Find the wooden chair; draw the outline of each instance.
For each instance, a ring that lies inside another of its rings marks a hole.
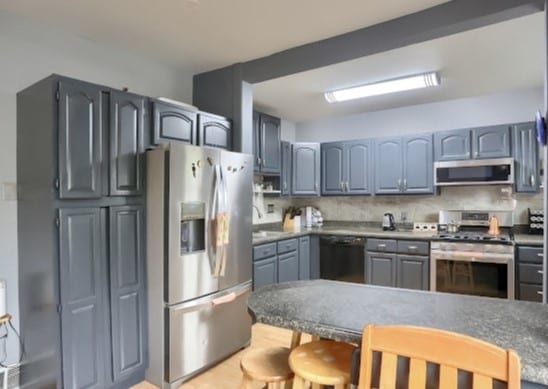
[[[280,347],[273,347],[265,349],[252,349],[245,354],[242,359],[240,365],[243,374],[242,389],[252,389],[252,381],[259,381],[267,384],[268,388],[281,389],[281,383],[290,381],[294,375],[288,364],[288,360],[290,352],[290,348]]]
[[[455,333],[436,329],[408,326],[378,326],[368,325],[363,332],[360,372],[359,389],[371,389],[373,351],[382,353],[379,389],[396,388],[397,360],[399,355],[410,359],[408,387],[415,389],[426,387],[426,375],[427,361],[439,366],[439,388],[457,388],[458,382],[458,370],[463,370],[473,374],[473,389],[492,389],[493,378],[507,383],[507,389],[516,389],[520,387],[520,365],[519,358],[513,350],[506,350],[481,340]]]

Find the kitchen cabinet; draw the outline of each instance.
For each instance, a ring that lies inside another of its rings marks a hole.
[[[423,134],[404,137],[397,137],[383,138],[375,140],[375,194],[426,194],[433,193],[433,178],[432,167],[433,163],[432,134]]]
[[[256,290],[264,286],[277,283],[278,281],[277,256],[272,256],[258,261],[254,261],[253,266],[253,289]]]
[[[292,173],[291,192],[293,196],[320,196],[320,147],[319,143],[294,143],[292,147],[293,148],[292,157]]]
[[[282,171],[280,181],[280,188],[282,196],[289,196],[291,193],[291,174],[292,170],[291,163],[292,156],[291,143],[285,141],[281,141],[282,165]]]
[[[262,113],[254,112],[253,123],[254,128],[253,133],[254,139],[253,139],[255,162],[255,171],[268,174],[281,174],[281,119]]]
[[[456,129],[458,130],[453,130],[434,133],[434,139],[435,161],[441,161],[465,160],[471,158],[471,134],[469,129]]]
[[[366,242],[366,283],[376,285],[422,290],[429,290],[429,243],[420,241],[393,240],[385,239],[368,239]]]
[[[322,181],[322,195],[363,194],[370,194],[373,172],[372,167],[373,163],[372,158],[373,154],[370,140],[355,140],[357,141],[325,143],[321,145]]]
[[[510,127],[507,125],[500,125],[496,126],[491,126],[472,129],[472,150],[474,159],[482,159],[495,158],[510,157],[511,153],[510,144]]]
[[[516,255],[516,262],[517,266],[516,295],[519,300],[542,302],[543,286],[543,276],[544,272],[543,267],[543,246],[517,246]]]
[[[232,144],[232,126],[231,121],[221,116],[216,115],[204,112],[200,112],[198,115],[198,144],[201,146],[209,146],[227,150],[231,150]]]
[[[172,142],[181,142],[187,144],[197,144],[197,133],[196,128],[197,116],[196,112],[178,105],[172,104],[155,99],[152,103],[153,131],[153,142],[155,145]]]
[[[523,123],[512,126],[513,136],[514,141],[513,146],[513,155],[515,162],[515,188],[516,192],[533,193],[538,193],[540,184],[539,165],[539,151],[538,142],[536,136],[536,132],[535,123]]]
[[[278,282],[295,281],[299,279],[299,259],[297,250],[291,252],[278,255]]]
[[[299,270],[298,272],[299,276],[299,280],[309,280],[310,278],[311,257],[310,246],[310,236],[299,237]]]

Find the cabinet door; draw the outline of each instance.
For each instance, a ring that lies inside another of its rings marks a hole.
[[[402,149],[401,138],[386,138],[376,140],[375,149],[375,167],[376,171],[375,176],[375,194],[388,194],[401,193],[402,189],[403,176],[402,167]]]
[[[307,236],[299,238],[299,280],[310,280],[310,237]]]
[[[110,208],[109,222],[110,226],[110,260],[109,264],[110,272],[110,287],[113,373],[115,382],[122,380],[139,370],[145,368],[146,327],[146,320],[144,311],[145,303],[144,240],[144,214],[142,206],[120,206]]]
[[[397,255],[397,274],[396,278],[398,287],[410,289],[425,290],[429,290],[429,257],[425,256],[415,256]]]
[[[158,101],[152,103],[153,117],[153,140],[155,144],[167,143],[172,141],[176,141],[188,144],[196,144],[196,113],[188,111],[180,107]]]
[[[260,122],[260,115],[257,111],[253,111],[253,144],[254,166],[254,171],[260,172],[261,168],[261,154],[260,156],[261,151]]]
[[[321,170],[322,178],[321,182],[322,186],[321,195],[340,195],[345,191],[344,162],[344,142],[336,142],[334,143],[326,143],[321,145]]]
[[[263,286],[278,283],[277,256],[273,256],[257,261],[253,261],[253,289],[256,290]]]
[[[198,131],[199,145],[204,146],[211,146],[227,150],[231,150],[232,136],[232,128],[231,123],[228,119],[215,115],[204,113],[200,113],[198,116]]]
[[[59,198],[64,199],[89,198],[98,198],[102,197],[101,174],[102,152],[101,117],[101,91],[97,86],[77,81],[60,81],[59,87]]]
[[[125,196],[143,194],[144,157],[143,140],[143,121],[145,98],[122,92],[112,91],[111,96],[110,129],[110,195],[114,196],[119,195]]]
[[[433,180],[433,157],[432,134],[417,136],[409,136],[403,138],[403,192],[413,194],[426,194],[433,193],[434,189]]]
[[[102,292],[106,290],[105,259],[102,254],[101,241],[103,240],[99,208],[59,209],[60,269],[61,333],[62,342],[63,386],[67,388],[105,388],[105,353],[104,346],[107,335],[105,325],[105,297]]]
[[[295,281],[299,279],[299,262],[298,251],[293,251],[288,253],[278,255],[278,282]]]
[[[281,190],[281,196],[289,196],[291,192],[291,160],[292,156],[291,151],[291,143],[282,140],[282,165],[281,184],[280,182]]]
[[[319,180],[320,182],[320,145],[317,143],[295,143],[293,146],[292,171],[292,195],[317,196],[320,194]]]
[[[372,152],[371,142],[367,140],[347,142],[345,149],[345,164],[346,166],[345,181],[346,192],[350,194],[368,194],[372,193],[372,188],[371,186],[373,173]]]
[[[260,114],[259,123],[260,121],[260,145],[261,171],[264,173],[281,173],[281,123],[280,119],[264,114]]]
[[[470,130],[466,129],[461,129],[459,130],[445,131],[434,134],[434,152],[436,161],[442,161],[465,160],[471,158],[471,149]]]
[[[371,252],[367,251],[366,254],[366,283],[374,285],[394,287],[396,286],[396,254],[390,254]]]
[[[538,145],[534,123],[524,123],[513,127],[515,170],[515,187],[517,192],[527,192],[534,193],[539,191],[539,166]]]
[[[480,128],[472,130],[472,144],[473,158],[477,159],[505,157],[510,157],[510,127],[506,125],[494,126]]]

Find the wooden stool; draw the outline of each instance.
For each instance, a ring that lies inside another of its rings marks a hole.
[[[268,388],[277,389],[281,388],[281,383],[292,379],[294,375],[289,366],[288,361],[290,350],[284,347],[274,347],[265,349],[252,349],[245,354],[241,361],[240,366],[243,373],[242,389],[252,389],[252,381],[259,381],[268,384]]]
[[[322,385],[332,385],[336,389],[342,389],[347,388],[350,383],[351,355],[355,347],[347,343],[326,340],[322,340],[304,344],[295,348],[291,353],[289,357],[289,364],[295,375],[293,389],[305,389],[305,382],[311,382],[313,388],[318,388]]]

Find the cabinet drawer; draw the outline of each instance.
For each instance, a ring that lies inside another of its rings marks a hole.
[[[276,243],[275,242],[256,246],[253,249],[253,259],[254,261],[273,256],[275,256],[277,251],[276,250]]]
[[[397,240],[377,239],[367,239],[366,244],[366,248],[368,251],[383,252],[397,252]]]
[[[277,242],[277,251],[279,254],[297,250],[298,248],[298,240],[296,239],[288,239],[290,240],[285,240]]]
[[[542,264],[543,260],[543,247],[538,247],[518,246],[518,260],[520,263],[525,262],[535,263]]]
[[[519,286],[519,300],[538,302],[542,302],[542,286],[540,285],[520,283]]]
[[[519,266],[519,274],[518,272],[519,281],[522,282],[536,284],[542,284],[542,265],[538,264],[520,263]]]
[[[429,255],[429,243],[421,241],[397,241],[397,251],[398,253],[414,255]]]

